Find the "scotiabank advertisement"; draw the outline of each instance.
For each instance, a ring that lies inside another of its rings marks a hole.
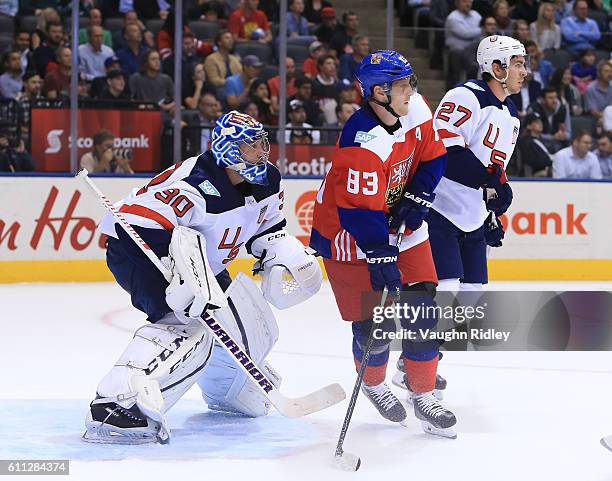
[[[281,172],[282,175],[317,176],[324,176],[329,171],[335,149],[335,145],[286,145],[286,158],[285,162],[280,162],[279,159],[278,145],[272,143],[270,157]]]
[[[160,164],[161,138],[161,111],[131,110],[78,109],[78,160],[84,154],[93,150],[93,136],[103,128],[115,134],[114,148],[131,150],[133,155],[130,165],[135,172],[158,172]],[[36,161],[38,170],[50,172],[70,172],[70,111],[66,109],[34,108],[32,112],[32,155]]]
[[[611,183],[541,182],[513,182],[515,198],[512,207],[502,220],[507,230],[502,247],[490,251],[491,279],[518,280],[612,280],[612,224],[606,206],[612,205],[612,187]],[[99,263],[98,269],[105,272],[103,239],[96,231],[96,225],[105,213],[98,200],[79,179],[65,177],[0,177],[0,283],[21,280],[56,280],[52,275],[43,278],[38,263],[53,261],[53,273],[65,268],[64,280],[108,280],[108,274],[97,277],[94,272],[83,278],[76,270],[71,278],[70,262],[91,260]],[[307,243],[311,231],[316,195],[322,180],[286,179],[285,184],[285,212],[289,232]],[[148,178],[98,178],[94,181],[112,201],[120,200],[134,188],[147,184]],[[238,261],[249,256],[242,250]],[[9,273],[21,271],[18,278]]]

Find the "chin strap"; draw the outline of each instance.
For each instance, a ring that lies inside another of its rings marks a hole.
[[[492,71],[490,72],[494,80],[500,82],[506,96],[510,96],[511,94],[508,89],[506,81],[507,81],[509,74],[509,68],[506,68],[506,75],[503,79],[499,79],[494,75]]]
[[[387,96],[388,102],[386,103],[381,102],[377,100],[372,97],[369,98],[370,101],[382,107],[388,112],[392,115],[397,118],[400,118],[401,116],[397,114],[391,106],[391,98],[390,94],[385,92],[386,96]]]

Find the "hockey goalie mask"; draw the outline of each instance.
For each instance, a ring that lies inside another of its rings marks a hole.
[[[493,78],[501,83],[505,90],[507,90],[506,83],[510,74],[510,69],[513,68],[525,69],[529,74],[530,70],[530,61],[523,45],[521,42],[513,38],[505,36],[491,36],[483,39],[479,44],[477,52],[477,59],[481,72],[490,74]],[[504,78],[498,78],[494,73],[493,66],[496,63],[506,70],[506,74]],[[512,67],[511,60],[517,56],[523,59],[524,63],[518,64]]]
[[[258,184],[267,184],[267,163],[269,158],[270,146],[267,133],[264,129],[262,124],[250,116],[236,111],[231,111],[217,120],[212,136],[211,150],[219,166],[234,170],[248,182]]]

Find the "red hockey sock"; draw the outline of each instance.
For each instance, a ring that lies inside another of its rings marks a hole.
[[[373,366],[367,365],[365,371],[363,381],[365,385],[372,386],[378,385],[385,382],[387,362],[383,365],[377,366]],[[358,372],[361,366],[361,362],[354,357],[355,367],[356,365],[356,371]]]
[[[403,358],[404,367],[409,379],[411,391],[419,393],[431,391],[435,389],[436,376],[438,361],[438,355],[434,359],[427,361],[416,361],[405,358]]]

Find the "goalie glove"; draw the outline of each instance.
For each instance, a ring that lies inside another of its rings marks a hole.
[[[322,272],[316,257],[308,252],[302,243],[283,229],[278,231],[258,237],[252,243],[250,247],[250,253],[259,259],[254,266],[254,273],[263,272],[262,292],[266,300],[279,309],[284,309],[302,302],[314,295],[319,289],[322,283]]]

